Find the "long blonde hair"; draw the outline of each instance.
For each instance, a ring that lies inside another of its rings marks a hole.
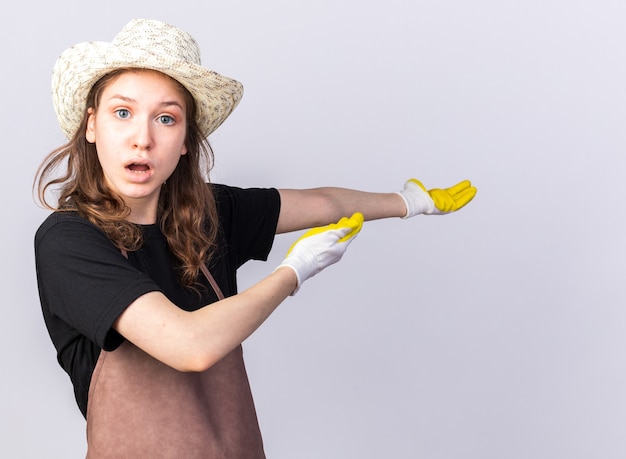
[[[161,189],[158,206],[158,220],[171,252],[179,263],[180,279],[184,286],[193,287],[198,277],[200,266],[210,260],[215,251],[217,234],[217,212],[214,196],[206,182],[213,164],[213,153],[207,139],[202,136],[196,122],[196,102],[190,94],[177,80],[173,80],[185,98],[187,125],[185,144],[188,152],[182,156],[176,168]],[[140,228],[127,220],[130,210],[121,197],[107,187],[94,145],[86,140],[86,130],[88,115],[86,110],[79,128],[72,139],[66,144],[49,153],[37,170],[34,186],[39,200],[44,207],[54,211],[74,211],[103,230],[118,248],[130,251],[138,250],[143,242]],[[97,110],[103,89],[120,75],[133,69],[117,69],[96,82],[89,93],[86,106]],[[58,196],[57,202],[51,205],[47,196],[52,188]]]

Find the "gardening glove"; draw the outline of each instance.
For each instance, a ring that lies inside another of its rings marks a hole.
[[[471,201],[478,190],[467,180],[460,182],[452,187],[445,189],[436,189],[427,190],[421,182],[416,179],[412,178],[405,183],[403,191],[397,192],[404,200],[407,210],[407,214],[401,218],[406,219],[420,214],[435,215],[447,214],[459,210]]]
[[[290,268],[295,272],[297,279],[296,289],[290,294],[293,295],[297,292],[304,281],[313,276],[325,268],[339,261],[350,244],[361,230],[364,219],[362,213],[355,213],[350,218],[344,217],[336,223],[311,229],[302,235],[290,248],[284,260],[276,269],[286,266]]]

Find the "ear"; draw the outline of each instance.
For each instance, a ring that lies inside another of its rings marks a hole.
[[[88,117],[86,131],[86,140],[91,143],[95,143],[96,139],[95,134],[95,115],[92,107],[87,109]]]
[[[186,155],[188,151],[186,144],[183,144],[182,150],[181,152],[181,156],[184,155]]]

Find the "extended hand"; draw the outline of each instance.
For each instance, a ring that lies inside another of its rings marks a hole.
[[[325,268],[339,261],[350,244],[361,230],[364,219],[362,213],[355,213],[350,218],[344,217],[336,223],[321,227],[311,229],[302,235],[291,247],[282,263],[277,269],[284,266],[291,268],[296,273],[297,281],[297,286],[292,295],[296,293],[304,281],[313,276]]]
[[[441,189],[435,188],[428,191],[421,182],[413,178],[406,182],[403,190],[397,193],[404,199],[407,209],[407,213],[403,218],[409,218],[419,214],[436,215],[440,215],[454,212],[460,209],[470,202],[475,196],[477,190],[468,179],[446,189]]]

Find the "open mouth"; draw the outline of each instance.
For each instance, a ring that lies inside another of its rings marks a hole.
[[[128,169],[134,172],[147,172],[149,169],[149,165],[145,164],[134,163],[127,166]]]

